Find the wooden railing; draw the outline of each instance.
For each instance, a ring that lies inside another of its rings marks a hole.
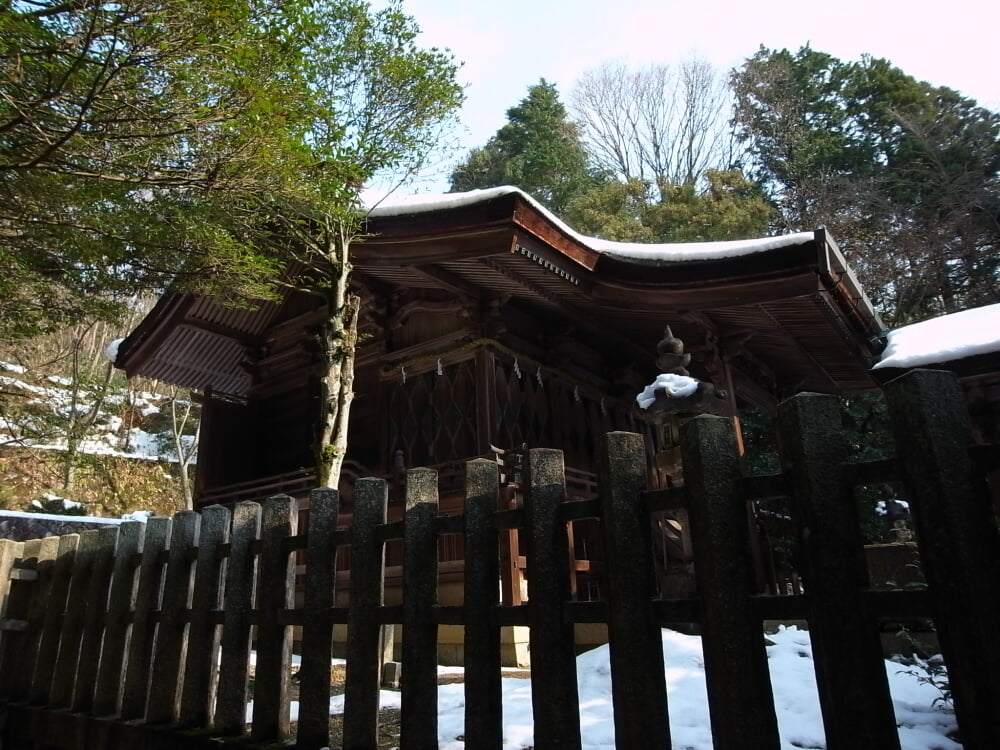
[[[996,454],[973,462],[966,446],[969,428],[958,383],[947,373],[915,372],[885,386],[898,450],[895,461],[850,466],[836,398],[800,395],[780,405],[782,475],[742,478],[731,421],[715,417],[693,418],[682,430],[685,487],[649,492],[641,436],[614,432],[602,438],[598,498],[568,501],[565,469],[559,451],[529,450],[524,462],[523,507],[501,509],[497,462],[479,459],[464,466],[464,514],[440,516],[437,472],[422,468],[407,472],[404,518],[388,523],[386,480],[358,480],[351,529],[337,529],[338,495],[329,489],[312,492],[308,530],[299,534],[296,502],[287,496],[220,507],[54,539],[0,543],[0,739],[5,749],[217,748],[224,738],[246,734],[251,745],[293,741],[302,749],[329,746],[330,651],[335,623],[348,625],[343,748],[377,747],[381,624],[403,625],[401,747],[433,748],[437,743],[436,644],[439,624],[462,624],[465,633],[466,747],[485,750],[501,748],[500,659],[501,627],[518,624],[530,629],[535,749],[581,747],[573,623],[607,623],[610,642],[616,742],[620,748],[670,748],[667,695],[659,629],[664,623],[693,622],[702,633],[715,750],[774,750],[779,744],[761,621],[788,618],[808,620],[828,748],[900,748],[879,642],[878,617],[932,617],[938,629],[963,744],[970,750],[1000,747],[1000,542],[980,471],[997,467]],[[851,490],[855,483],[888,478],[906,483],[928,588],[921,591],[876,591],[869,589]],[[747,502],[784,493],[790,498],[790,516],[800,536],[805,595],[758,597],[751,572]],[[651,513],[686,507],[691,522],[698,593],[689,599],[656,600],[651,548]],[[605,548],[605,602],[571,602],[566,525],[583,518],[598,519]],[[500,606],[498,535],[511,528],[524,535],[529,599],[518,606]],[[460,533],[466,542],[463,605],[439,606],[437,538]],[[404,600],[401,606],[383,605],[384,544],[403,539]],[[336,550],[351,546],[349,606],[333,606]],[[299,721],[290,722],[288,690],[293,633],[299,628]],[[309,561],[302,603],[294,602],[293,553],[306,549]],[[257,651],[252,686],[248,679],[252,643]]]

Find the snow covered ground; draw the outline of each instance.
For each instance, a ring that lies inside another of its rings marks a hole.
[[[789,626],[769,635],[768,656],[782,749],[825,748],[823,726],[816,688],[809,633]],[[672,743],[675,750],[712,750],[704,666],[700,637],[662,630]],[[957,727],[953,712],[940,703],[941,694],[927,679],[926,671],[886,660],[885,665],[893,700],[902,750],[960,750],[962,746],[947,737]],[[577,660],[583,750],[615,750],[609,651],[606,645],[584,653]],[[533,745],[533,730],[530,680],[502,678],[504,750],[523,750]],[[465,750],[464,735],[464,687],[461,683],[439,686],[438,742],[441,750]],[[400,692],[381,691],[382,708],[400,708]],[[343,713],[343,695],[331,697],[330,714]],[[298,705],[292,704],[292,721],[297,718]],[[252,703],[247,712],[248,722],[252,713]]]
[[[66,439],[59,434],[61,423],[67,422],[74,402],[71,383],[68,379],[53,375],[33,379],[22,365],[0,361],[0,387],[11,394],[20,394],[29,408],[16,416],[0,414],[0,443],[43,450],[66,450]],[[103,397],[103,407],[96,421],[78,446],[78,451],[83,454],[116,456],[145,460],[174,462],[178,460],[171,436],[163,427],[158,433],[125,424],[120,414],[131,414],[147,419],[160,413],[162,406],[170,400],[165,395],[119,388],[108,393]],[[88,411],[97,397],[85,388],[81,388],[76,395],[76,411],[82,415]],[[193,450],[192,437],[186,434],[182,438],[186,451]]]

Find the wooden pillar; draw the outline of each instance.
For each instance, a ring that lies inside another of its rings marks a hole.
[[[200,425],[198,443],[198,459],[195,465],[195,474],[192,491],[194,507],[197,508],[199,495],[211,486],[212,477],[210,472],[215,460],[212,454],[214,445],[212,438],[215,428],[217,417],[212,396],[212,389],[209,385],[200,399],[201,412],[199,419]]]
[[[477,442],[476,451],[478,455],[484,455],[488,453],[492,442],[497,409],[495,391],[495,361],[494,354],[484,345],[477,350],[475,356],[476,388],[476,438]],[[507,449],[513,446],[499,446]]]

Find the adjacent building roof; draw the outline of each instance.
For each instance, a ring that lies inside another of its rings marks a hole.
[[[922,367],[953,370],[966,381],[980,379],[1000,380],[1000,303],[940,316],[890,331],[886,334],[887,346],[873,368],[876,378],[884,382],[909,369]]]
[[[1000,303],[941,316],[890,331],[886,335],[887,345],[873,369],[896,369],[931,366],[946,363],[955,363],[975,357],[1000,352]]]

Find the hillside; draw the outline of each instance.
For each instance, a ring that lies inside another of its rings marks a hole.
[[[188,462],[188,473],[192,470],[198,408],[187,395],[157,384],[128,382],[106,362],[83,369],[76,357],[71,368],[58,359],[41,368],[0,359],[0,508],[19,510],[41,510],[113,517],[132,510],[150,510],[167,515],[185,507],[185,490],[177,449]]]

